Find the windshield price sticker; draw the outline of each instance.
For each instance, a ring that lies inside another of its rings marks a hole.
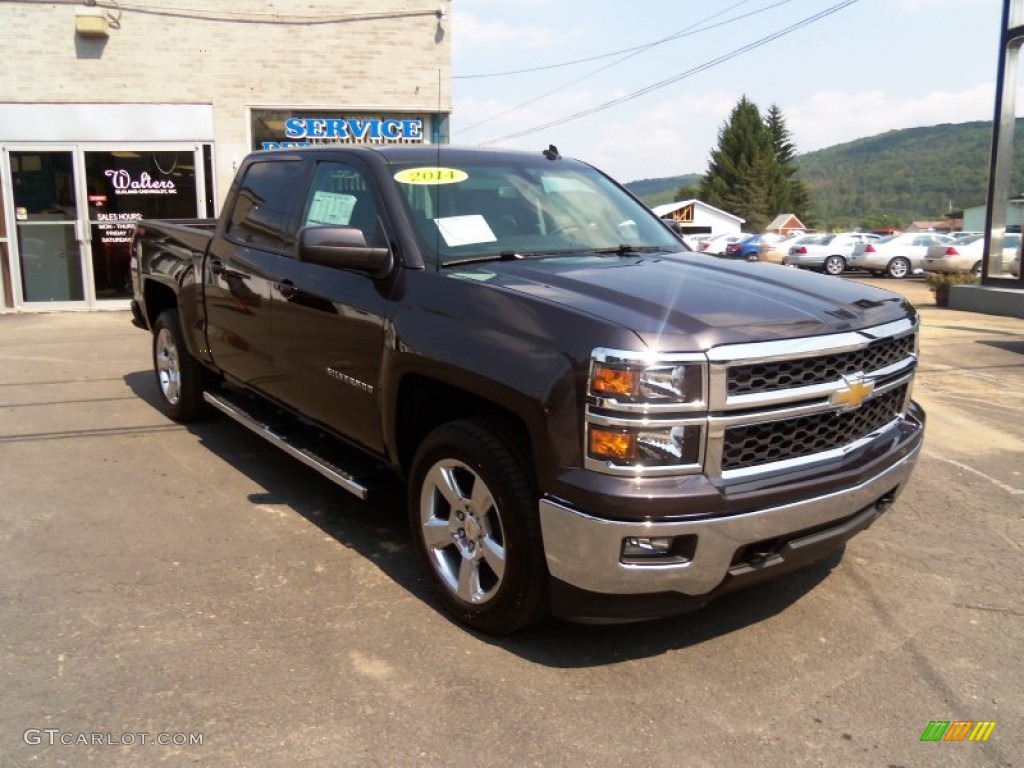
[[[414,185],[425,185],[458,183],[468,179],[468,174],[464,171],[456,169],[436,167],[422,167],[407,169],[394,174],[394,179],[400,183]]]

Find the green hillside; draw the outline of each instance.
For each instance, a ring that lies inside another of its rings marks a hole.
[[[679,176],[638,180],[624,184],[631,192],[639,197],[650,207],[677,201],[677,191],[684,186],[696,185],[700,178],[700,174],[688,174]]]
[[[854,224],[866,216],[888,215],[905,224],[912,220],[939,218],[948,211],[983,204],[986,199],[992,122],[979,122],[949,124],[893,131],[805,154],[797,158],[798,175],[808,186],[815,209],[814,217],[819,227]],[[1024,120],[1017,120],[1015,155],[1024,159]],[[1024,162],[1016,163],[1012,189],[1019,190],[1024,179]]]
[[[811,224],[822,229],[857,227],[866,219],[877,220],[884,216],[896,227],[902,227],[914,220],[942,218],[948,211],[983,204],[986,197],[992,122],[980,121],[896,130],[800,155],[796,159],[798,175],[808,186],[813,207]],[[689,176],[645,180],[626,185],[651,205],[672,200],[675,192]],[[1019,119],[1015,136],[1015,155],[1022,160],[1015,164],[1011,189],[1013,193],[1024,191],[1024,119]],[[668,199],[652,202],[655,191],[668,192]]]

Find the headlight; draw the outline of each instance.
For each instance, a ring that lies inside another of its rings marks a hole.
[[[705,368],[703,361],[666,363],[656,362],[649,364],[632,360],[600,360],[595,358],[591,366],[589,393],[593,397],[602,399],[607,406],[614,408],[618,405],[660,406],[703,405],[704,375]]]
[[[669,474],[699,471],[706,423],[706,358],[701,354],[651,354],[599,349],[594,352],[589,373],[585,433],[585,455],[588,468],[612,474]]]

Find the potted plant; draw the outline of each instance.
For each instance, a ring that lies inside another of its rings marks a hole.
[[[948,306],[950,288],[955,285],[976,284],[980,281],[975,275],[968,273],[932,273],[927,274],[926,283],[934,295],[937,306],[942,307]]]

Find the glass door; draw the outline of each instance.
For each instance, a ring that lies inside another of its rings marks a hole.
[[[85,198],[87,202],[87,217],[84,221],[90,253],[93,296],[96,302],[130,299],[132,294],[130,275],[131,238],[136,223],[142,219],[180,219],[197,217],[201,200],[205,199],[205,181],[197,168],[202,157],[198,147],[148,147],[140,145],[93,149],[87,145],[84,152]]]
[[[80,222],[74,150],[23,150],[10,152],[11,190],[14,212],[21,301],[27,303],[48,303],[82,302],[86,299],[83,269],[83,229]]]

